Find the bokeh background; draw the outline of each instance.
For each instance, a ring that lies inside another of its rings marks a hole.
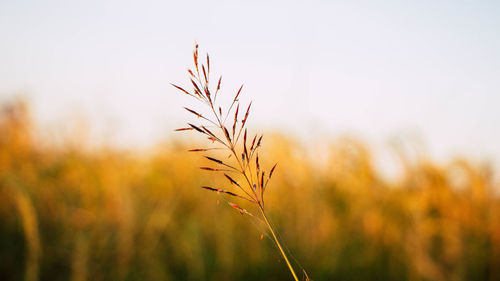
[[[249,124],[252,133],[265,133],[262,153],[265,168],[280,161],[268,195],[268,211],[299,272],[303,267],[313,280],[500,280],[500,137],[498,109],[500,105],[500,4],[494,1],[421,1],[417,2],[383,1],[140,1],[0,1],[0,280],[289,280],[289,272],[261,223],[231,210],[223,196],[198,189],[200,185],[220,183],[220,178],[197,169],[204,161],[186,150],[199,146],[203,139],[172,132],[192,119],[181,107],[198,105],[172,88],[169,83],[188,86],[186,68],[191,67],[194,42],[199,42],[202,54],[210,52],[212,72],[223,75],[221,101],[229,101],[243,82],[242,103],[253,101]]]

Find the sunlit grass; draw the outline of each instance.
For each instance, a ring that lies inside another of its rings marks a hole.
[[[270,237],[260,238],[266,231],[258,224],[247,223],[249,219],[216,202],[224,196],[201,191],[198,186],[219,180],[209,173],[199,173],[199,157],[185,152],[194,145],[173,140],[168,141],[148,156],[122,152],[111,148],[89,152],[74,146],[57,148],[39,144],[34,138],[27,107],[20,103],[4,108],[0,118],[0,275],[4,280],[288,280],[290,275]],[[402,178],[398,181],[387,182],[377,173],[368,148],[355,141],[335,142],[326,152],[326,163],[319,164],[291,139],[269,133],[263,151],[268,159],[280,159],[280,167],[273,176],[273,191],[266,194],[267,211],[293,254],[292,263],[298,259],[313,280],[500,280],[500,202],[494,191],[498,186],[493,183],[491,171],[465,160],[453,161],[443,167],[426,158],[405,166]],[[275,163],[262,163],[268,167]]]

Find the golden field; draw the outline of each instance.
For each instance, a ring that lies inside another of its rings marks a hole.
[[[4,107],[0,115],[0,280],[291,280],[291,276],[263,225],[258,221],[238,213],[227,204],[228,197],[201,189],[200,185],[224,183],[212,173],[201,171],[197,168],[205,162],[197,154],[185,152],[194,145],[172,139],[144,153],[108,148],[89,150],[80,148],[77,142],[61,146],[49,145],[36,137],[26,104],[16,103]],[[294,258],[294,264],[300,273],[302,266],[312,280],[500,280],[500,202],[491,170],[466,160],[454,160],[445,165],[439,165],[429,159],[410,160],[400,153],[403,173],[398,181],[387,181],[380,175],[367,146],[350,139],[332,142],[327,151],[321,151],[321,163],[298,141],[277,134],[266,134],[262,152],[266,161],[278,160],[279,164],[267,196],[269,215]],[[267,168],[273,162],[263,162]]]

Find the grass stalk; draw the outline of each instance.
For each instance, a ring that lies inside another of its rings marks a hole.
[[[267,217],[263,208],[261,206],[260,210],[263,218],[265,222],[267,227],[271,233],[273,237],[275,243],[278,247],[284,259],[285,260],[290,271],[293,276],[294,280],[298,281],[299,280],[291,264],[288,259],[288,258],[281,245],[275,233],[273,228],[269,222]]]
[[[205,104],[215,119],[212,119],[186,107],[184,108],[199,119],[209,122],[216,130],[212,128],[208,129],[204,124],[196,125],[188,123],[189,127],[177,129],[176,131],[196,131],[211,141],[215,145],[219,145],[215,149],[223,149],[230,153],[231,161],[237,163],[225,162],[210,156],[204,156],[217,167],[201,167],[202,170],[214,172],[223,172],[223,176],[229,181],[230,187],[226,188],[202,186],[203,189],[220,193],[232,197],[237,200],[244,199],[252,204],[255,204],[260,211],[264,222],[269,230],[289,269],[295,281],[299,280],[293,268],[266,215],[264,205],[264,193],[276,167],[276,163],[267,174],[261,167],[258,150],[261,145],[263,135],[255,135],[249,148],[247,144],[247,130],[246,125],[252,103],[249,104],[244,115],[240,119],[240,104],[239,97],[243,86],[240,87],[232,101],[227,113],[223,114],[222,106],[215,104],[215,98],[220,89],[221,79],[220,77],[214,96],[209,87],[210,73],[210,64],[208,54],[206,63],[207,68],[202,62],[200,68],[198,55],[198,44],[193,53],[195,72],[188,69],[192,86],[192,91],[188,91],[178,85],[172,85],[177,89]],[[252,213],[232,202],[227,203],[241,213],[257,218]],[[206,152],[215,148],[194,148],[189,151]],[[228,119],[234,119],[232,126],[224,125]],[[244,183],[240,185],[236,179],[242,179]],[[203,72],[203,77],[200,76],[199,68]],[[243,139],[239,138],[243,131]]]

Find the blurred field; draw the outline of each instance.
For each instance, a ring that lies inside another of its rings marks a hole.
[[[144,154],[125,152],[111,148],[88,152],[77,145],[49,146],[35,140],[27,107],[20,102],[3,107],[0,118],[0,280],[290,280],[290,274],[269,237],[260,238],[264,227],[228,207],[222,196],[200,189],[199,185],[218,181],[214,175],[200,171],[200,157],[186,152],[190,144],[169,141]],[[377,173],[367,147],[355,141],[338,141],[330,146],[325,163],[316,163],[298,143],[277,135],[266,135],[263,150],[266,160],[279,160],[279,167],[267,196],[269,213],[292,253],[314,280],[500,280],[500,201],[494,190],[499,190],[492,179],[492,172],[463,160],[452,161],[447,166],[439,166],[429,160],[409,161],[401,154],[404,172],[399,181],[386,182]]]

